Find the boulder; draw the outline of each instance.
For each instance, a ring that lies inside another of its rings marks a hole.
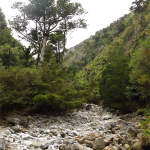
[[[93,148],[93,141],[84,140],[84,145],[85,143],[87,147]]]
[[[106,142],[102,139],[104,138],[100,137],[96,139],[93,147],[93,150],[103,150],[105,148],[106,144]]]
[[[88,110],[92,109],[92,105],[87,105],[86,108],[86,110]]]
[[[55,141],[55,139],[51,139],[51,140],[46,141],[41,144],[41,149],[45,149],[49,147],[49,145],[53,145]]]
[[[117,123],[122,126],[127,126],[129,124],[124,120],[120,119],[119,118]]]
[[[92,141],[95,139],[91,136],[87,136],[80,138],[76,138],[77,141],[81,144],[87,144],[84,142],[85,140]]]
[[[6,136],[11,135],[11,132],[8,130],[4,130],[4,134],[8,135]]]
[[[127,150],[131,147],[127,144],[124,145],[122,150]]]
[[[141,142],[137,142],[133,144],[131,148],[131,150],[143,150],[142,147],[142,143]]]
[[[130,134],[134,133],[135,134],[142,133],[144,131],[142,129],[130,128],[128,128],[128,133]]]
[[[143,133],[139,133],[138,132],[137,137],[141,142],[142,138]]]
[[[102,114],[102,112],[100,111],[96,113],[98,114],[96,115],[101,116]]]
[[[19,125],[21,121],[19,118],[14,118],[10,117],[6,120],[10,123]]]
[[[15,132],[19,132],[22,131],[22,126],[18,125],[14,126],[12,128]]]
[[[30,147],[32,144],[32,142],[30,141],[24,140],[22,144],[28,147]]]
[[[65,150],[66,147],[64,145],[60,145],[59,148],[59,150]]]
[[[71,150],[92,150],[92,149],[85,146],[81,145],[77,143],[75,143],[71,146]]]
[[[111,145],[108,146],[103,149],[104,150],[119,150],[117,148]]]
[[[112,116],[105,116],[101,119],[106,120],[112,119]]]
[[[6,144],[5,138],[0,138],[0,150],[5,150]]]

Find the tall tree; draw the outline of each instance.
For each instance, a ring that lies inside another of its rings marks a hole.
[[[61,67],[62,69],[63,61],[64,53],[66,49],[65,47],[66,45],[66,37],[67,33],[71,31],[76,29],[77,28],[86,28],[87,26],[87,24],[86,24],[84,19],[80,19],[80,18],[77,20],[73,20],[71,19],[75,16],[67,16],[69,17],[65,17],[62,23],[61,22],[59,27],[61,31],[62,31],[64,36],[63,43],[63,49],[61,57]]]
[[[64,22],[64,18],[78,16],[84,14],[85,12],[81,4],[77,3],[70,3],[70,0],[56,0],[58,1],[52,0],[29,0],[30,3],[27,5],[21,2],[18,2],[14,3],[13,8],[17,9],[19,10],[21,14],[20,16],[16,16],[13,21],[10,21],[10,25],[17,31],[20,33],[21,37],[27,41],[37,49],[41,55],[40,59],[43,63],[44,55],[47,43],[49,40],[49,36],[57,27],[63,20]],[[31,22],[34,22],[34,28],[30,26],[29,26]]]
[[[142,12],[142,6],[147,2],[144,0],[136,0],[132,2],[132,6],[130,7],[130,11],[135,11],[133,12],[138,13]]]

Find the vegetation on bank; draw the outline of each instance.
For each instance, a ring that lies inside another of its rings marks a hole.
[[[149,69],[150,65],[150,27],[149,23],[150,13],[150,0],[143,1],[143,0],[134,1],[130,9],[132,13],[125,15],[112,23],[108,27],[96,32],[94,36],[92,36],[76,46],[74,51],[71,51],[64,56],[66,39],[67,32],[78,27],[86,28],[85,20],[78,20],[74,22],[70,22],[70,19],[85,12],[81,5],[77,3],[71,3],[67,0],[65,5],[60,8],[62,0],[59,0],[54,10],[56,16],[59,15],[55,23],[58,23],[60,18],[63,18],[59,28],[55,28],[54,33],[49,32],[45,33],[46,29],[42,34],[42,30],[38,24],[35,29],[31,30],[26,38],[30,41],[30,47],[24,47],[22,44],[12,37],[11,31],[7,26],[4,15],[0,9],[0,68],[1,72],[0,77],[0,107],[3,109],[12,108],[23,108],[29,106],[34,106],[41,109],[59,111],[79,107],[85,102],[99,103],[100,101],[117,109],[128,108],[127,109],[144,107],[148,104],[150,97],[150,73]],[[30,4],[25,6],[21,3],[15,3],[14,7],[25,13],[27,18],[35,21],[38,16],[44,19],[42,16],[44,12],[38,13],[36,17],[30,12],[28,7],[32,7],[32,3],[39,7],[42,6],[47,8],[47,5],[41,5],[45,2],[43,1],[38,5],[34,0]],[[26,32],[28,23],[22,18],[17,18],[20,20],[15,20],[10,22],[13,28],[21,33]],[[44,50],[44,58],[41,63],[40,60],[41,50]],[[46,37],[46,45],[44,48],[40,41],[44,42]],[[65,30],[60,27],[66,27]],[[33,56],[37,56],[36,60]],[[67,12],[64,11],[68,8]],[[37,25],[39,20],[36,21]],[[62,12],[59,10],[65,10]],[[77,8],[79,8],[79,13]]]
[[[69,67],[70,71],[72,74],[72,79],[75,85],[82,88],[83,90],[88,88],[91,84],[93,85],[90,92],[93,101],[100,101],[117,109],[137,109],[142,107],[145,108],[148,104],[150,100],[150,74],[149,70],[150,66],[149,60],[150,56],[150,24],[149,20],[150,16],[150,0],[142,1],[144,0],[139,0],[133,2],[130,9],[131,13],[123,16],[109,25],[108,27],[96,32],[94,36],[92,36],[84,41],[78,45],[74,47],[75,50],[68,53],[65,57],[65,65]]]

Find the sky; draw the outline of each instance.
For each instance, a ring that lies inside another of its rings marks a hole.
[[[130,13],[129,8],[131,7],[132,3],[135,0],[71,0],[71,2],[78,2],[82,4],[83,8],[89,13],[80,17],[86,20],[87,20],[87,25],[88,23],[87,29],[77,29],[74,31],[70,33],[68,33],[67,37],[67,41],[66,48],[70,48],[78,44],[88,38],[92,35],[94,35],[96,31],[98,31],[101,29],[105,28],[110,25],[110,24],[126,14]],[[15,16],[19,14],[19,13],[17,10],[11,9],[12,4],[17,1],[22,1],[26,3],[28,3],[28,0],[3,0],[0,5],[4,14],[5,14],[6,21],[11,20],[12,20],[12,16]],[[13,32],[13,36],[18,39],[18,32],[17,34],[14,30]],[[27,43],[23,41],[23,45],[28,45]]]

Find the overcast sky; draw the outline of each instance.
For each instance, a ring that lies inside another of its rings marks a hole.
[[[70,0],[72,1],[81,3],[83,7],[89,13],[84,16],[81,17],[85,19],[86,19],[88,25],[87,30],[85,29],[76,29],[73,33],[69,34],[68,33],[67,42],[67,48],[69,48],[81,42],[85,39],[86,39],[91,36],[89,35],[94,35],[96,31],[97,31],[108,26],[114,21],[115,21],[126,14],[130,13],[129,12],[129,9],[131,5],[134,0]],[[28,2],[28,0],[1,0],[1,2],[0,7],[1,7],[4,14],[5,14],[6,20],[10,19],[11,20],[12,20],[12,16],[14,16],[18,14],[17,10],[11,9],[12,4],[17,1],[21,1]],[[17,33],[14,33],[13,31],[13,35],[16,39],[17,37]]]

